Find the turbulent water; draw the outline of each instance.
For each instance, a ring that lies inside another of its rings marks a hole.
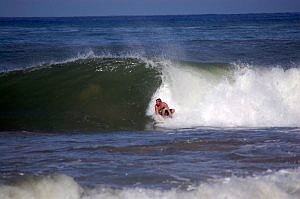
[[[149,198],[300,198],[300,174],[299,170],[300,138],[300,13],[295,13],[279,14],[215,15],[183,16],[119,17],[27,18],[0,18],[0,149],[2,153],[0,159],[0,198],[8,199],[13,198]],[[161,98],[177,111],[172,119],[161,120],[156,117],[153,108],[156,98]]]
[[[300,123],[300,94],[297,90],[300,90],[300,68],[258,67],[242,65],[176,63],[164,60],[151,63],[135,58],[90,58],[47,66],[33,70],[25,70],[1,74],[0,80],[0,92],[6,94],[0,100],[1,113],[0,118],[1,125],[0,129],[5,130],[78,131],[117,130],[143,130],[149,127],[153,123],[150,119],[154,112],[153,110],[155,99],[160,97],[167,101],[171,107],[176,107],[176,114],[173,120],[167,120],[158,126],[168,128],[185,128],[205,126],[230,127],[234,126],[247,127],[297,127]]]
[[[0,148],[3,155],[0,158],[1,165],[0,196],[5,199],[9,198],[69,198],[73,199],[82,198],[235,198],[299,198],[300,171],[298,167],[300,162],[300,139],[299,128],[273,128],[239,129],[198,128],[167,131],[127,132],[119,132],[84,134],[56,134],[16,133],[10,132],[0,134]]]

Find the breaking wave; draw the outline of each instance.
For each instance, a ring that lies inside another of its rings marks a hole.
[[[256,67],[243,64],[223,65],[214,64],[210,65],[201,64],[195,65],[189,64],[176,64],[165,62],[162,72],[162,83],[153,96],[147,111],[147,115],[153,115],[153,109],[155,98],[161,98],[167,102],[171,108],[176,108],[176,113],[173,119],[168,119],[159,126],[170,128],[177,128],[201,126],[232,127],[238,126],[245,127],[260,127],[299,126],[300,122],[300,85],[300,68],[294,68],[284,69],[280,67]]]
[[[190,128],[202,126],[227,127],[298,127],[300,123],[300,69],[296,67],[292,68],[252,66],[244,64],[216,64],[181,62],[174,62],[164,59],[152,60],[136,56],[121,57],[107,56],[100,57],[90,53],[80,57],[61,62],[44,65],[40,67],[8,72],[0,74],[0,92],[3,96],[0,100],[0,130],[69,131],[129,130],[142,130],[158,126],[166,128]],[[153,107],[155,100],[158,96],[167,102],[169,106],[177,110],[173,119],[166,119],[163,123],[155,124],[151,120],[154,113]]]
[[[106,198],[123,199],[127,198],[134,199],[148,199],[163,198],[167,199],[182,198],[188,198],[192,199],[201,198],[228,198],[232,199],[247,198],[268,198],[281,199],[300,198],[300,172],[298,168],[294,170],[283,170],[266,175],[247,177],[233,177],[215,180],[197,185],[184,189],[175,188],[168,190],[163,190],[140,188],[128,188],[118,189],[106,187],[86,188],[81,187],[73,178],[65,175],[56,175],[35,177],[23,180],[12,184],[0,186],[0,195],[2,199],[62,199],[60,198],[69,199],[108,199]]]

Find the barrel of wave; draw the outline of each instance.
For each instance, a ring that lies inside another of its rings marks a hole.
[[[169,128],[188,128],[202,126],[229,127],[255,127],[288,126],[296,126],[300,124],[300,93],[296,91],[300,89],[300,68],[292,68],[285,70],[280,67],[270,67],[242,65],[222,66],[209,65],[208,67],[199,66],[195,66],[187,64],[174,64],[169,62],[164,64],[162,71],[162,84],[155,92],[149,105],[147,111],[147,115],[152,116],[154,113],[154,104],[156,98],[161,98],[168,103],[169,107],[176,108],[176,113],[172,120],[168,119],[158,125]]]
[[[212,66],[210,69],[208,66],[202,67],[181,63],[173,63],[166,60],[163,64],[161,76],[162,83],[153,95],[151,101],[148,106],[147,115],[153,117],[155,121],[158,121],[158,126],[169,128],[177,128],[192,127],[201,125],[198,120],[202,110],[203,110],[203,99],[212,88],[216,86],[223,73],[225,68],[216,67]],[[174,108],[176,111],[172,119],[168,118],[163,120],[159,117],[156,116],[154,111],[155,99],[160,98],[168,104],[170,108]],[[216,73],[212,73],[213,70]]]

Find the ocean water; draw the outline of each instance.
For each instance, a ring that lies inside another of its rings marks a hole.
[[[0,199],[59,198],[79,199],[124,198],[300,198],[300,192],[300,37],[300,13],[295,13],[275,14],[160,16],[43,18],[0,18],[0,169]],[[174,118],[162,121],[154,116],[153,104],[158,96],[176,110]]]

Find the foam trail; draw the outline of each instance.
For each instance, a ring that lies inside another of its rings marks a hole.
[[[162,190],[139,188],[133,188],[115,189],[102,187],[91,189],[84,189],[71,177],[64,175],[47,176],[30,179],[14,185],[4,185],[0,186],[0,195],[1,199],[156,199],[160,198],[169,199],[183,199],[214,198],[241,199],[239,198],[250,199],[254,198],[261,199],[265,198],[282,199],[291,199],[300,197],[300,172],[299,168],[294,170],[282,170],[272,174],[245,178],[235,177],[220,179],[208,183],[192,186],[186,190],[178,189],[174,188],[170,190]]]
[[[146,114],[150,116],[154,114],[153,109],[155,98],[161,98],[169,104],[169,106],[176,109],[176,113],[174,119],[165,121],[161,126],[169,128],[177,128],[201,126],[234,127],[238,126],[245,127],[296,126],[300,125],[300,89],[300,68],[292,68],[287,70],[277,67],[270,68],[252,67],[243,65],[237,66],[231,69],[220,68],[215,70],[209,70],[199,67],[193,67],[185,65],[177,65],[166,61],[162,69],[162,84],[154,94]]]

